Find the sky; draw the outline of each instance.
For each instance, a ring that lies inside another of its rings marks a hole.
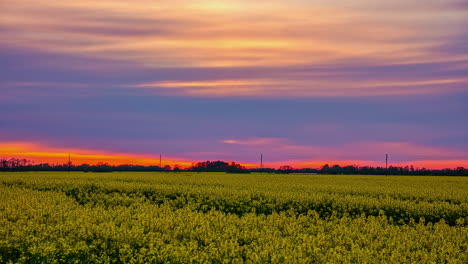
[[[258,167],[261,153],[266,167],[285,165],[315,168],[325,164],[384,166],[387,152],[390,165],[436,168],[468,166],[468,2],[463,0],[404,0],[386,1],[364,0],[349,1],[326,0],[191,1],[185,0],[104,0],[100,1],[42,0],[1,0],[0,5],[0,158],[21,157],[35,162],[66,163],[70,152],[73,163],[94,163],[158,165],[161,154],[165,165],[189,166],[194,162],[209,160],[237,161],[250,167]]]

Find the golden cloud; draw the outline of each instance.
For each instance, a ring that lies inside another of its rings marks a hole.
[[[336,65],[353,62],[371,65],[383,62],[387,65],[462,60],[468,60],[468,54],[439,54],[434,48],[460,33],[460,25],[465,23],[464,13],[453,9],[439,9],[440,4],[431,3],[430,8],[418,9],[419,4],[397,1],[393,4],[365,1],[361,3],[344,5],[335,1],[319,1],[312,3],[298,0],[288,1],[205,1],[193,1],[179,0],[157,2],[146,0],[129,1],[119,0],[94,1],[20,0],[4,0],[2,4],[0,27],[2,31],[1,46],[21,48],[50,53],[124,62],[150,68],[219,67],[284,67],[302,65],[323,65],[332,68]],[[374,80],[369,76],[370,81],[355,81],[351,78],[343,79],[310,78],[302,80],[276,78],[255,80],[238,79],[234,80],[155,83],[160,88],[178,88],[163,92],[169,94],[206,97],[213,96],[326,96],[347,95],[351,96],[376,95],[425,94],[453,88],[451,84],[466,84],[466,79],[448,78],[440,79],[416,78],[412,80]],[[135,88],[150,87],[151,83],[135,84]],[[387,12],[388,8],[393,8],[402,12]],[[405,12],[405,5],[413,12]],[[424,89],[413,88],[424,85]]]

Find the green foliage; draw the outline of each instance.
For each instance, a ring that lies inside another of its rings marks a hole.
[[[293,174],[283,175],[260,174],[190,173],[118,173],[104,174],[43,172],[0,173],[0,263],[234,263],[412,263],[467,263],[468,179],[457,177],[339,176]]]

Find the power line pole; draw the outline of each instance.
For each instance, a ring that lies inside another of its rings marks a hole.
[[[261,165],[260,169],[261,167],[260,171],[262,174],[263,170],[263,155],[262,153],[260,158],[261,164],[259,165]]]
[[[160,153],[159,166],[161,169],[162,167],[162,156]]]
[[[388,176],[388,154],[386,154],[386,176]]]
[[[70,172],[71,168],[71,155],[69,151],[69,153],[68,168],[68,172]]]

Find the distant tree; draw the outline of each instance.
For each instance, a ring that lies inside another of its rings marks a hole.
[[[22,171],[28,169],[31,165],[31,161],[26,159],[11,158],[9,159],[4,159],[0,160],[0,170],[5,171],[17,171],[21,170]]]
[[[359,169],[353,166],[346,166],[342,168],[342,173],[345,174],[357,174],[358,170]]]
[[[338,165],[333,165],[330,169],[329,173],[332,174],[342,174],[342,171],[340,166]]]
[[[226,172],[229,173],[250,173],[250,171],[248,170],[243,166],[234,162],[231,162],[226,168]]]
[[[195,171],[202,172],[200,171],[215,172],[225,172],[229,164],[223,161],[206,161],[204,162],[199,162],[192,167],[192,170]]]
[[[280,166],[280,167],[277,171],[277,173],[286,174],[292,173],[294,169],[291,166],[287,165],[282,165],[284,166]]]
[[[101,162],[100,162],[93,166],[92,172],[112,172],[114,167],[109,165],[109,164]]]
[[[387,171],[385,167],[355,166],[349,166],[341,167],[337,164],[330,167],[327,163],[319,169],[304,168],[300,169],[293,169],[290,165],[282,166],[277,170],[273,168],[258,168],[248,169],[234,162],[229,163],[220,160],[216,161],[210,161],[198,162],[188,169],[182,169],[176,165],[173,171],[209,171],[235,173],[262,172],[273,173],[275,172],[280,173],[311,173],[334,174],[353,174],[376,175],[385,175]],[[156,166],[146,166],[127,164],[115,166],[101,162],[95,165],[81,164],[83,165],[63,164],[48,164],[50,163],[32,164],[30,160],[14,158],[4,159],[0,159],[0,171],[66,171],[70,169],[72,171],[93,171],[97,172],[120,171],[170,171],[171,167],[167,165],[163,168]],[[468,176],[468,169],[460,166],[455,168],[437,169],[415,168],[412,166],[398,167],[390,166],[388,169],[388,175],[423,175],[446,176]]]
[[[324,174],[328,174],[330,170],[330,168],[328,164],[325,164],[325,166],[324,164],[320,170],[321,173]]]

